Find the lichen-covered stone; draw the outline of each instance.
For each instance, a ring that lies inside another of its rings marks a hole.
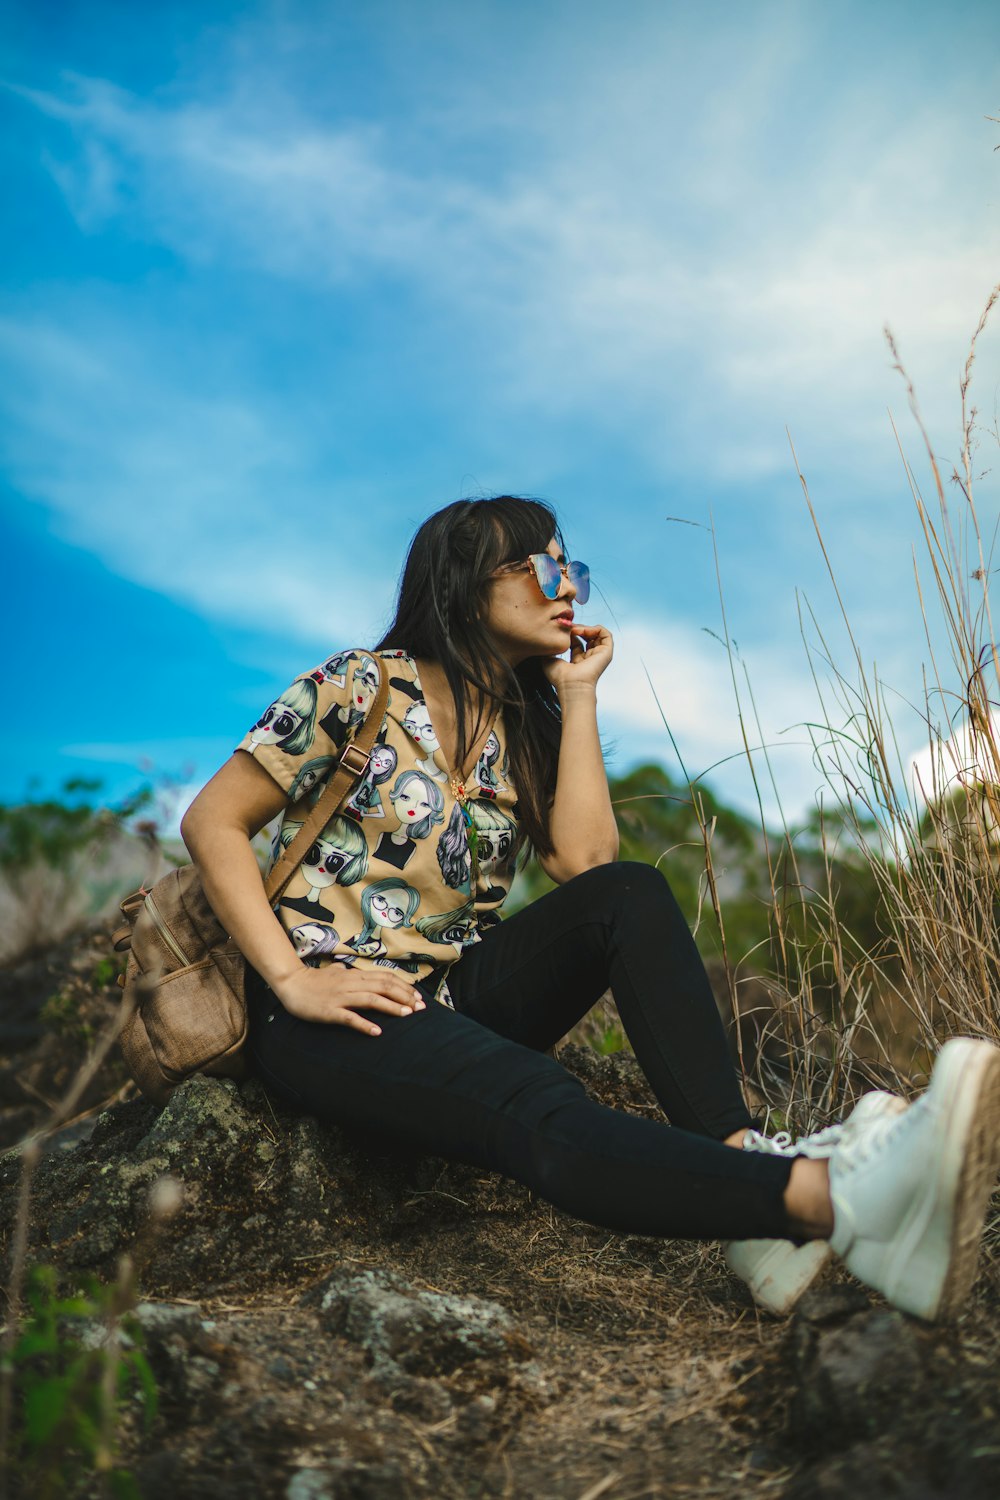
[[[418,1290],[391,1272],[377,1269],[358,1272],[335,1271],[303,1299],[305,1305],[317,1305],[327,1331],[346,1337],[366,1349],[376,1373],[388,1365],[419,1375],[445,1375],[475,1360],[524,1361],[532,1351],[516,1333],[508,1313],[498,1305],[480,1298]]]

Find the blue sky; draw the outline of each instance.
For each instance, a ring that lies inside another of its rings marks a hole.
[[[0,139],[7,227],[0,311],[0,445],[8,702],[24,704],[30,732],[7,734],[0,797],[88,773],[118,794],[149,768],[193,784],[209,775],[280,685],[336,647],[370,640],[385,621],[405,540],[427,512],[462,495],[506,491],[543,495],[558,507],[571,552],[590,561],[601,592],[583,614],[614,626],[619,651],[602,687],[602,721],[615,770],[651,755],[675,764],[646,670],[689,769],[745,807],[753,802],[725,651],[709,522],[714,521],[728,624],[752,688],[784,802],[795,816],[811,805],[819,779],[799,725],[817,715],[798,611],[805,595],[842,654],[836,608],[789,451],[794,439],[863,654],[899,692],[902,752],[919,749],[920,723],[901,704],[919,695],[924,648],[911,568],[916,522],[889,412],[922,485],[927,465],[881,330],[893,327],[936,450],[949,469],[960,449],[959,377],[978,316],[999,273],[1000,125],[1000,15],[994,3],[839,3],[492,3],[57,4],[18,0],[4,8]],[[1000,372],[995,332],[981,340],[973,396],[991,424]],[[987,473],[977,499],[987,531],[997,515],[995,484]]]

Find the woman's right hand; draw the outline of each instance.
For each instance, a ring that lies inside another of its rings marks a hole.
[[[270,985],[286,1011],[300,1019],[344,1025],[372,1036],[381,1035],[381,1027],[358,1011],[372,1010],[395,1016],[405,1016],[427,1007],[417,987],[387,968],[361,968],[332,963],[316,969],[302,965]]]

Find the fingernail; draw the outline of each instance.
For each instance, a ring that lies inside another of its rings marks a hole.
[[[422,1010],[426,1008],[425,1002],[421,1000],[418,1000],[415,1005],[415,1009]]]
[[[376,1036],[381,1035],[381,1028],[373,1026],[371,1029],[371,1035]]]

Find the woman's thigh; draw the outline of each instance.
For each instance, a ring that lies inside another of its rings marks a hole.
[[[271,992],[255,984],[249,1004],[249,1048],[257,1073],[289,1105],[420,1149],[503,1169],[497,1154],[497,1122],[516,1104],[518,1117],[529,1122],[543,1117],[567,1097],[582,1092],[581,1084],[551,1058],[505,1038],[479,1023],[434,1002],[408,1016],[379,1015],[381,1035],[374,1037],[344,1026],[301,1020],[286,1012]]]
[[[686,921],[663,875],[653,867],[629,861],[599,866],[558,887],[492,929],[453,965],[447,979],[457,1009],[503,1036],[541,1051],[552,1047],[611,986],[628,1038],[661,1106],[676,1125],[720,1140],[751,1123],[732,1063],[726,1036],[703,964]]]

